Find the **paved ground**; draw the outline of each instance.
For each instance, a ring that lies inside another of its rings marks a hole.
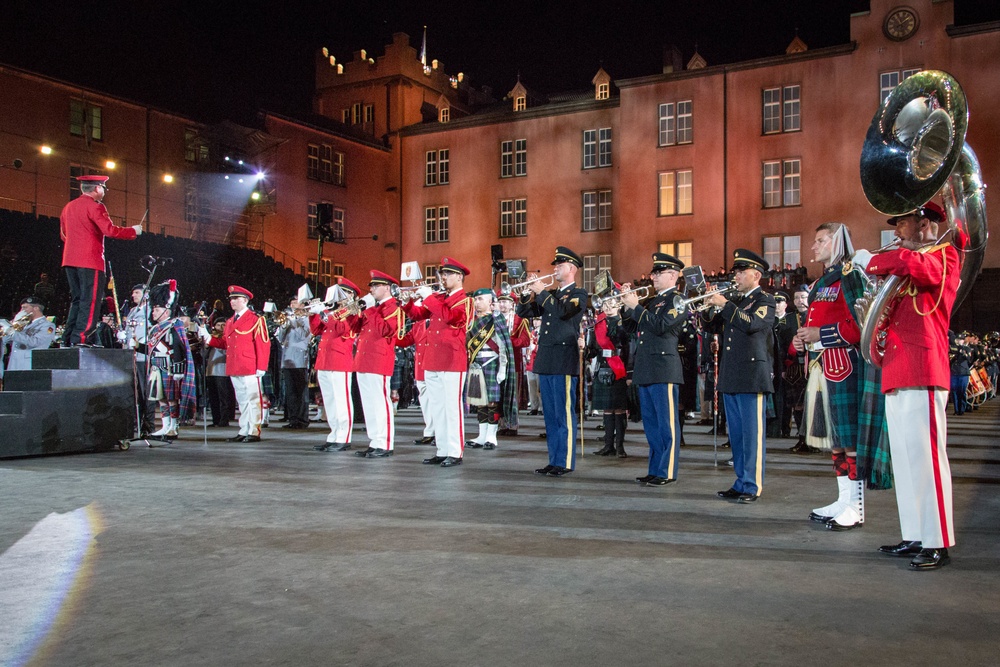
[[[1000,452],[997,447],[998,401],[971,415],[949,421],[958,543],[950,566],[937,572],[911,573],[906,562],[875,554],[877,546],[900,540],[893,492],[869,493],[865,529],[835,535],[805,518],[811,508],[829,503],[836,489],[826,455],[788,455],[792,440],[771,441],[765,495],[754,506],[733,505],[714,496],[731,484],[731,468],[713,465],[712,437],[689,427],[678,483],[659,489],[640,488],[630,480],[645,473],[644,441],[637,425],[628,435],[628,460],[594,458],[596,420],[587,422],[587,454],[573,475],[553,480],[530,472],[545,463],[541,418],[525,418],[520,437],[502,440],[496,452],[469,451],[465,465],[451,469],[420,465],[432,449],[409,444],[418,433],[418,410],[400,411],[395,457],[373,461],[310,449],[326,432],[316,424],[306,433],[270,428],[259,445],[222,442],[234,430],[188,430],[170,447],[98,454],[0,461],[0,615],[0,664],[65,665],[797,665],[920,664],[995,665],[1000,644],[1000,526]]]

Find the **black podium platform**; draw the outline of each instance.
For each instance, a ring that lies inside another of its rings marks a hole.
[[[0,458],[97,451],[104,451],[118,447],[120,442],[132,436],[134,426],[133,364],[131,352],[125,350],[90,348],[41,349],[32,351],[32,370],[7,372],[5,376],[5,391],[0,393]]]

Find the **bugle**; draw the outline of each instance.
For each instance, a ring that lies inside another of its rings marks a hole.
[[[639,301],[650,297],[651,290],[649,286],[642,286],[623,291],[614,290],[603,296],[594,294],[591,299],[591,305],[596,310],[602,309],[604,305],[611,303],[621,304],[621,297],[631,294],[636,294]]]
[[[529,279],[513,284],[506,282],[502,282],[500,286],[501,295],[508,296],[516,292],[524,293],[528,285],[541,281],[547,281],[542,284],[545,289],[555,284],[555,274],[553,273],[538,277],[530,277]]]
[[[726,295],[734,290],[736,286],[731,283],[719,283],[717,288],[694,297],[686,298],[679,294],[674,297],[672,307],[679,312],[684,312],[690,309],[693,312],[701,312],[712,307],[711,304],[701,304],[694,308],[690,308],[692,305],[705,300],[718,294]]]

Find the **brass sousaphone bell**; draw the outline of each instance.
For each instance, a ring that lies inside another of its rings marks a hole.
[[[953,243],[962,255],[960,283],[953,308],[957,308],[969,293],[982,265],[988,236],[983,183],[977,157],[965,141],[969,113],[965,94],[955,78],[943,71],[928,70],[912,75],[899,84],[886,99],[873,118],[864,143],[860,164],[861,179],[866,198],[876,210],[889,216],[903,215],[918,209],[936,196],[942,198]],[[896,275],[872,284],[868,295],[855,305],[862,326],[860,350],[866,361],[880,367],[884,345],[884,323],[889,304],[906,282]]]

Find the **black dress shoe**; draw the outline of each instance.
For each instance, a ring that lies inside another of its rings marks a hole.
[[[747,504],[752,503],[757,501],[759,495],[744,493],[738,496],[737,502],[741,504]]]
[[[460,465],[462,464],[463,460],[461,457],[445,457],[443,461],[441,461],[440,466],[443,467],[450,467]]]
[[[888,555],[895,556],[911,556],[919,554],[922,550],[922,545],[921,541],[903,541],[896,545],[883,545],[878,548],[878,552]]]
[[[386,450],[373,448],[369,448],[365,454],[366,458],[383,458],[392,456],[393,453],[392,450]]]
[[[721,498],[728,499],[736,499],[740,497],[743,493],[738,491],[733,488],[726,490],[717,492],[717,496]]]
[[[949,563],[950,559],[947,548],[924,548],[910,561],[909,568],[917,570],[926,570],[937,569]]]
[[[557,477],[561,477],[574,471],[568,468],[558,467],[552,467],[554,468],[547,473],[548,476]]]
[[[482,443],[478,443],[473,441],[466,441],[465,446],[467,447],[465,448],[470,448],[474,449],[483,448],[484,445]]]
[[[423,464],[434,465],[442,463],[447,457],[435,456],[430,458],[424,459],[422,462]]]
[[[840,524],[832,519],[825,524],[827,529],[836,532],[842,532],[851,530],[855,528],[862,528],[864,524],[860,520],[852,524]]]
[[[327,443],[322,443],[314,445],[313,449],[317,451],[328,451],[330,447],[337,443],[331,443],[325,442]]]
[[[226,438],[227,443],[228,442],[243,442],[246,436],[240,435],[239,434],[234,436]]]
[[[835,517],[821,515],[814,512],[810,512],[808,519],[812,521],[825,524],[831,521]]]
[[[539,411],[537,410],[532,410],[528,412],[528,415],[532,416],[536,416],[539,415]]]
[[[338,445],[336,447],[332,447],[327,451],[335,451],[339,452],[346,451],[351,449],[351,445],[348,443],[334,443]]]
[[[435,436],[429,436],[427,437],[422,437],[414,440],[414,444],[419,445],[432,445],[436,444]]]
[[[363,450],[355,452],[355,456],[362,457],[362,458],[367,457],[368,453],[376,451],[373,447],[369,447],[365,450]]]
[[[260,436],[256,435],[248,435],[243,438],[242,442],[247,443],[260,442],[261,440]]]
[[[646,483],[650,481],[657,476],[651,475],[645,475],[647,476],[639,477],[635,478],[636,483],[641,485]]]
[[[485,450],[492,450],[496,449],[496,444],[488,442],[484,444],[482,448]]]
[[[669,479],[658,477],[654,477],[644,484],[647,486],[654,487],[665,486],[676,481],[676,479]]]
[[[548,465],[542,468],[537,469],[533,472],[540,475],[546,475],[556,467],[554,466]]]

